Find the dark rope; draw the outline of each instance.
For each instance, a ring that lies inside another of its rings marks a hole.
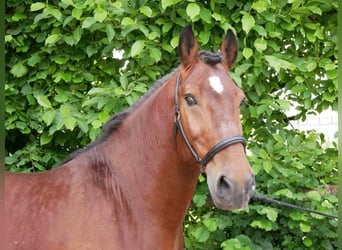
[[[338,219],[338,216],[332,215],[333,214],[328,214],[314,210],[306,208],[283,202],[270,198],[260,195],[255,194],[252,198],[254,200],[258,200],[270,203],[275,204],[279,206],[282,206],[303,211],[310,213],[312,213],[324,216],[329,218]]]

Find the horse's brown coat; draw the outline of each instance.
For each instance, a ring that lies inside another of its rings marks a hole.
[[[181,67],[153,92],[116,126],[107,137],[71,158],[59,167],[43,173],[22,174],[6,173],[5,185],[6,239],[5,249],[45,250],[62,249],[74,250],[145,249],[183,249],[182,223],[197,183],[199,169],[179,135],[174,135],[174,102],[173,98],[177,74],[180,70],[184,82],[180,90],[180,102],[185,130],[199,154],[203,154],[220,139],[242,133],[238,109],[243,93],[234,84],[227,74],[234,61],[234,51],[227,53],[223,50],[223,62],[216,65],[210,65],[197,58],[198,46],[190,27],[186,27],[181,36],[180,43]],[[241,145],[233,145],[216,155],[208,165],[207,170],[208,183],[214,202],[224,209],[242,208],[246,206],[250,197],[254,190],[254,178]],[[224,82],[225,91],[220,97],[208,86],[208,77],[213,74],[221,78]],[[182,96],[191,92],[198,98],[198,106],[188,107]]]

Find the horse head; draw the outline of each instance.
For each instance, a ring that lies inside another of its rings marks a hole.
[[[242,90],[236,86],[228,73],[236,60],[238,48],[236,37],[232,31],[228,31],[220,47],[220,52],[216,53],[200,51],[197,41],[190,25],[181,32],[179,44],[179,53],[181,62],[180,71],[176,85],[175,99],[176,113],[176,126],[185,144],[207,178],[207,182],[213,202],[218,208],[226,210],[241,209],[246,207],[255,190],[254,174],[246,157],[245,150],[245,141],[242,135],[242,127],[240,119],[240,106],[244,104],[245,96]]]

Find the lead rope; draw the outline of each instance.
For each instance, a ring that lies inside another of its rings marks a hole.
[[[255,194],[252,198],[252,200],[258,200],[273,204],[275,204],[279,206],[282,206],[298,210],[310,213],[318,214],[319,215],[338,220],[338,216],[317,211],[312,209],[306,208],[305,208],[291,204],[284,202],[280,201],[260,195]]]

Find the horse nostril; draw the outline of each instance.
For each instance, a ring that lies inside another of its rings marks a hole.
[[[231,181],[224,175],[219,178],[218,187],[218,189],[220,196],[224,196],[232,187],[232,185]]]

